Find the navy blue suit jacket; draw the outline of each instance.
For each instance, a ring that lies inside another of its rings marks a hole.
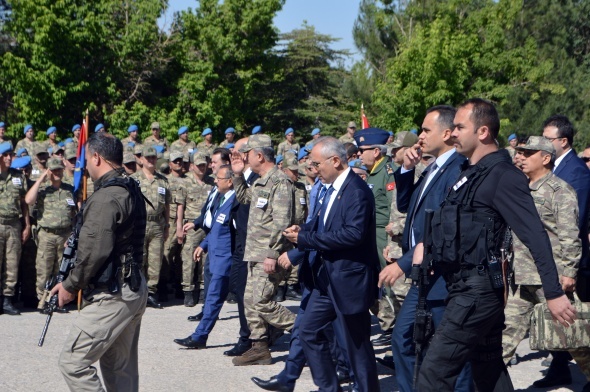
[[[582,256],[580,268],[590,268],[588,250],[589,245],[588,240],[588,232],[589,208],[588,204],[590,200],[590,171],[582,159],[577,156],[574,150],[571,150],[555,170],[554,174],[566,182],[574,188],[577,194],[579,207],[579,222],[580,236],[582,243]]]
[[[235,230],[233,226],[233,217],[235,212],[239,205],[234,192],[217,210],[213,215],[211,229],[200,245],[206,251],[208,251],[209,263],[209,268],[212,275],[229,276],[231,266],[235,240]]]
[[[411,245],[411,235],[410,230],[413,224],[415,243],[420,243],[423,239],[425,214],[426,209],[437,210],[445,198],[449,190],[458,180],[462,164],[466,161],[465,157],[455,152],[448,159],[428,185],[419,201],[422,185],[426,178],[428,171],[424,172],[414,184],[415,170],[401,174],[401,166],[394,174],[397,190],[397,206],[399,211],[408,214],[404,228],[402,240],[402,246],[403,256],[397,261],[400,268],[409,275],[411,269],[414,249]],[[429,293],[427,298],[431,300],[446,298],[447,292],[444,281],[435,275],[431,277]]]
[[[376,237],[375,204],[372,192],[366,183],[354,172],[350,171],[341,188],[338,192],[330,209],[323,232],[317,232],[319,213],[309,222],[301,226],[301,230],[298,236],[298,247],[302,250],[316,250],[322,255],[329,282],[328,291],[333,299],[335,308],[342,314],[357,314],[367,311],[374,303],[378,295],[378,276],[380,269],[376,246]]]

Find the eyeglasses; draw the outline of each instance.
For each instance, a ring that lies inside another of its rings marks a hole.
[[[358,149],[361,153],[369,150],[374,150],[378,147],[359,147]]]
[[[329,160],[335,157],[336,156],[331,156],[321,162],[315,162],[313,161],[309,162],[309,165],[315,169],[317,170],[318,169],[320,165]]]
[[[545,139],[550,141],[553,142],[555,140],[560,139],[564,139],[564,137],[558,137],[552,138],[548,137],[544,137]]]
[[[231,177],[216,177],[216,180],[227,180],[231,179]]]
[[[590,157],[581,157],[581,159],[585,162],[590,162]]]

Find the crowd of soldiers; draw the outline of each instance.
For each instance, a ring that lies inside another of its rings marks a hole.
[[[233,219],[236,238],[227,301],[237,303],[240,310],[240,341],[226,353],[236,366],[270,363],[270,345],[286,331],[292,330],[297,315],[279,304],[286,299],[302,299],[296,268],[283,268],[281,259],[294,247],[281,234],[287,227],[304,223],[317,211],[314,207],[322,186],[308,158],[315,141],[322,137],[319,127],[310,132],[311,139],[304,146],[297,143],[292,127],[284,131],[285,139],[274,151],[270,138],[257,125],[248,138],[235,140],[236,130],[227,128],[224,142],[214,144],[212,130],[207,128],[200,134],[205,140],[197,145],[189,139],[189,128],[178,128],[178,139],[170,144],[160,134],[160,124],[152,122],[150,136],[140,141],[136,124],[128,127],[128,136],[121,141],[124,147],[123,166],[128,175],[137,180],[146,199],[147,219],[144,253],[144,269],[149,293],[147,305],[159,309],[173,292],[188,308],[206,302],[210,274],[207,254],[201,246],[212,226],[211,219],[218,204],[216,178],[220,169],[231,178],[237,201],[247,210],[245,219],[236,214]],[[82,205],[81,192],[74,193],[74,172],[81,126],[72,127],[72,137],[58,143],[55,126],[46,130],[47,141],[35,142],[35,131],[31,125],[24,126],[24,138],[14,145],[5,137],[6,125],[0,122],[0,231],[2,238],[2,308],[4,314],[18,315],[17,298],[27,307],[43,309],[42,299],[46,281],[56,274],[66,240],[72,230],[71,219]],[[528,177],[530,190],[550,240],[564,291],[574,291],[580,262],[588,258],[588,199],[590,195],[590,170],[571,183],[554,172],[554,167],[563,164],[564,157],[573,155],[573,128],[565,116],[554,116],[546,121],[542,135],[519,139],[516,134],[509,136],[507,149],[516,165]],[[352,120],[339,140],[345,146],[350,168],[366,181],[374,196],[376,209],[376,245],[382,269],[394,263],[402,256],[402,238],[407,214],[398,211],[394,172],[402,166],[407,150],[422,146],[417,131],[386,132],[378,142],[360,137]],[[531,252],[515,237],[514,244],[514,276],[506,308],[506,328],[503,333],[503,356],[506,363],[514,363],[516,348],[530,329],[530,315],[535,304],[544,301],[540,280],[533,263]],[[386,286],[371,310],[378,319],[382,334],[371,342],[376,346],[390,346],[396,317],[411,284],[410,279],[401,278],[391,287]],[[555,352],[549,375],[536,386],[545,387],[572,382],[567,364],[570,356]],[[590,378],[588,352],[571,352],[586,376]],[[422,154],[414,174],[416,181],[436,157]],[[187,347],[204,348],[207,342],[189,338],[175,341]],[[589,146],[577,156],[590,168],[590,150]],[[387,366],[394,366],[391,356],[377,359]],[[94,132],[108,132],[105,126],[98,124]],[[202,312],[188,319],[197,322],[203,318]],[[89,180],[87,198],[92,194],[92,184]],[[342,374],[342,380],[348,380],[352,374]]]

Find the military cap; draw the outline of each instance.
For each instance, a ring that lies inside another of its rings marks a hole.
[[[233,143],[229,143],[225,145],[225,147],[226,149],[230,149],[235,147],[235,144]]]
[[[26,148],[20,148],[16,153],[16,157],[20,157],[24,155],[28,155],[28,152]]]
[[[3,154],[7,152],[13,151],[12,143],[7,141],[0,144],[0,154]]]
[[[158,152],[158,158],[162,158],[166,160],[167,162],[170,158],[170,153],[169,151],[165,151],[163,152]]]
[[[308,156],[309,152],[307,149],[303,148],[299,150],[297,159],[300,160]]]
[[[67,148],[66,147],[64,156],[66,160],[69,160],[77,157],[77,151],[73,148]]]
[[[278,164],[283,161],[283,155],[277,155],[275,160],[276,164]]]
[[[0,128],[5,128],[5,123],[4,122],[0,122]]]
[[[169,169],[169,165],[167,160],[162,158],[159,158],[156,163],[156,166],[160,172],[167,172]]]
[[[72,128],[72,132],[73,132],[81,128],[80,124],[75,124]]]
[[[11,165],[10,167],[14,169],[23,169],[31,164],[31,157],[29,156],[22,156],[24,157],[19,157],[12,160]]]
[[[548,139],[542,136],[529,136],[525,145],[523,146],[517,146],[515,149],[520,151],[521,150],[543,151],[547,152],[551,154],[555,154],[555,149],[552,142]]]
[[[39,144],[35,149],[35,155],[38,155],[44,153],[49,153],[48,149],[45,145],[41,144]]]
[[[510,141],[516,139],[517,139],[517,135],[514,133],[512,133],[512,134],[508,136],[508,141]]]
[[[311,135],[312,136],[314,136],[320,133],[321,132],[319,128],[316,128],[312,130]]]
[[[179,134],[177,135],[181,135],[187,132],[188,132],[188,128],[187,126],[183,126],[179,128],[177,133]]]
[[[138,130],[138,129],[137,125],[133,124],[129,126],[127,130],[128,133],[135,132],[139,131]]]
[[[47,165],[48,169],[53,170],[59,169],[63,169],[65,168],[63,164],[62,159],[57,157],[53,157],[49,159]]]
[[[212,130],[210,128],[206,128],[202,133],[202,136],[204,136],[208,135],[212,133]]]
[[[418,140],[418,139],[417,135],[407,131],[401,131],[403,132],[398,132],[391,146],[393,148],[410,147],[416,144]]]
[[[285,159],[284,164],[283,162],[283,167],[285,167],[290,170],[294,170],[297,171],[299,170],[299,166],[297,158],[293,156],[294,157],[289,157],[289,159]]]
[[[26,134],[29,130],[33,128],[33,126],[29,124],[27,125],[25,125],[24,128],[24,134]]]
[[[48,137],[51,134],[56,132],[56,127],[54,126],[52,126],[47,129],[46,134]]]
[[[416,135],[418,134],[418,133],[417,129],[411,129],[410,132]]]
[[[133,147],[133,151],[134,155],[142,155],[143,150],[144,146],[140,145],[137,145]]]
[[[207,162],[206,156],[204,154],[200,153],[195,153],[191,155],[191,160],[190,158],[191,163],[196,164],[194,165],[206,164]]]
[[[127,164],[136,162],[135,156],[130,152],[125,152],[123,155],[123,159],[122,163],[124,164]]]
[[[151,127],[150,125],[150,129],[160,129],[160,125],[159,122],[152,122]]]
[[[59,144],[58,144],[56,148],[52,151],[53,154],[57,153],[59,151],[65,151],[63,146]]]
[[[101,130],[102,129],[104,129],[104,125],[102,123],[98,123],[100,124],[97,124],[94,131],[95,133]]]
[[[239,151],[242,152],[247,152],[255,148],[259,148],[272,147],[272,142],[270,136],[263,134],[259,135],[255,134],[248,138],[247,143],[242,146]]]
[[[156,157],[158,153],[155,148],[156,146],[151,145],[149,146],[145,146],[142,151],[142,156],[147,157]]]
[[[261,128],[262,129],[260,125],[255,126],[252,130],[252,135],[259,134],[257,133],[261,132]]]
[[[169,161],[172,162],[178,159],[183,159],[184,155],[184,153],[180,151],[174,151],[169,154]]]
[[[354,121],[350,121],[348,124],[348,128],[356,128],[356,123]]]
[[[285,136],[291,133],[295,133],[294,132],[293,128],[289,128],[285,131],[284,135],[285,133]]]
[[[224,133],[227,134],[231,133],[235,133],[235,129],[232,127],[230,127],[226,129]]]
[[[363,162],[359,159],[357,159],[350,161],[348,164],[349,167],[354,168],[359,168],[366,171],[369,170],[361,163]]]
[[[378,128],[366,128],[355,133],[354,138],[356,142],[358,147],[366,146],[385,145],[390,134],[386,131]]]
[[[73,143],[73,139],[72,138],[69,138],[65,139],[63,143],[64,143],[64,146],[68,146],[66,145]]]

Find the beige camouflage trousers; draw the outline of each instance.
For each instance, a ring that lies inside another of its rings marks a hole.
[[[40,227],[38,234],[38,242],[36,262],[36,291],[38,299],[42,297],[47,280],[52,276],[56,276],[58,272],[66,241],[70,233],[69,228],[56,232],[50,232]]]
[[[263,262],[249,262],[248,269],[248,275],[244,298],[245,315],[251,332],[250,339],[254,341],[268,340],[268,324],[280,329],[288,330],[292,328],[294,324],[296,315],[285,307],[273,300],[280,282],[286,279],[289,272],[276,265],[276,273],[270,274],[264,273]]]
[[[146,224],[146,232],[143,253],[144,273],[147,278],[147,286],[150,295],[156,293],[162,265],[162,260],[164,248],[163,227],[159,222],[148,221]]]
[[[17,283],[19,262],[21,253],[21,243],[22,225],[18,219],[10,224],[0,224],[0,271],[2,271],[1,282],[2,294],[5,296],[14,296],[16,283]]]
[[[206,253],[202,256],[200,261],[197,264],[193,259],[194,252],[206,236],[205,232],[201,229],[195,230],[189,230],[187,233],[181,255],[182,261],[182,285],[183,291],[193,291],[195,288],[194,280],[195,268],[201,281],[202,279],[203,273],[202,273],[204,261],[206,257]]]

